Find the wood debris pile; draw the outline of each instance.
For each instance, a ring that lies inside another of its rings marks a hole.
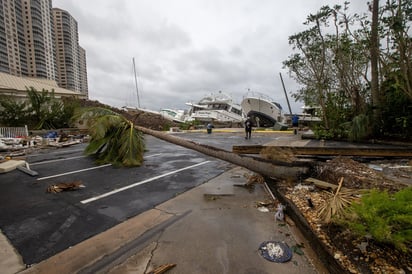
[[[286,198],[293,202],[307,221],[320,240],[327,246],[337,260],[351,273],[365,273],[362,271],[373,271],[370,273],[401,273],[404,271],[412,270],[410,262],[406,264],[408,255],[403,254],[399,254],[396,250],[377,246],[372,243],[360,242],[359,239],[352,238],[343,231],[334,231],[334,226],[328,223],[319,211],[329,204],[339,189],[347,197],[351,196],[356,199],[356,194],[360,194],[363,189],[369,189],[376,188],[381,190],[396,191],[406,187],[407,185],[392,178],[390,179],[386,177],[384,172],[378,171],[363,164],[348,158],[339,157],[325,163],[321,163],[317,169],[317,178],[326,183],[317,185],[310,183],[294,185],[284,182],[282,192],[284,192]],[[335,185],[332,189],[324,190],[328,183]],[[412,176],[412,169],[406,168],[404,169],[410,173],[404,176]],[[366,243],[369,247],[367,248],[361,246]],[[342,189],[338,187],[341,181]]]
[[[325,163],[320,163],[316,168],[316,177],[328,182],[339,182],[340,178],[344,177],[344,186],[348,188],[359,189],[370,189],[375,188],[381,190],[397,191],[406,186],[404,184],[400,184],[393,179],[386,177],[384,173],[373,169],[362,163],[356,161],[350,158],[342,157],[337,157]]]

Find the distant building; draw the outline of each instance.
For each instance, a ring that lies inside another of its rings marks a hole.
[[[43,78],[20,77],[5,73],[0,72],[0,96],[8,96],[13,98],[17,101],[28,100],[28,94],[27,89],[33,88],[40,92],[44,89],[51,93],[53,90],[55,98],[70,97],[82,99],[86,98],[84,94],[70,90],[62,88],[58,86],[55,80],[51,80]]]
[[[82,47],[79,47],[79,52],[80,62],[79,60],[80,66],[80,92],[84,94],[85,94],[86,98],[88,98],[88,88],[87,71],[86,52]]]
[[[8,73],[12,75],[47,79],[56,81],[60,87],[88,95],[87,81],[86,56],[85,52],[79,45],[77,22],[69,13],[63,10],[52,8],[52,0],[0,0],[0,72]]]

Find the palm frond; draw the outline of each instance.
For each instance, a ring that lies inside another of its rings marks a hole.
[[[89,145],[86,147],[85,152],[88,155],[94,155],[96,158],[98,163],[111,163],[115,165],[132,166],[140,166],[143,161],[143,155],[145,146],[144,143],[143,133],[139,131],[135,128],[133,123],[129,121],[124,117],[110,110],[102,108],[87,108],[76,112],[75,119],[86,120],[89,127],[91,138]]]
[[[342,186],[344,177],[342,177],[339,182],[338,188],[335,193],[325,191],[328,197],[326,203],[321,204],[318,210],[318,217],[326,223],[330,223],[330,222],[334,216],[342,216],[345,210],[353,201],[358,198],[354,195],[357,194],[354,190],[348,189],[343,189]]]

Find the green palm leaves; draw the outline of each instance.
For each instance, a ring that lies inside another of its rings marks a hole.
[[[77,120],[83,120],[87,121],[91,138],[89,145],[85,149],[86,154],[95,156],[99,164],[111,163],[115,165],[131,167],[132,166],[140,166],[143,161],[143,155],[145,147],[143,133],[134,128],[134,124],[121,115],[108,109],[96,107],[84,108],[77,111],[74,117]]]

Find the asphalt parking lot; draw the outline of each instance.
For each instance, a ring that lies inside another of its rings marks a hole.
[[[86,144],[80,144],[69,147],[56,149],[44,149],[28,155],[26,159],[32,169],[39,173],[34,177],[17,170],[0,175],[0,229],[21,255],[26,265],[35,264],[63,250],[118,224],[213,178],[230,168],[228,163],[212,158],[191,150],[168,143],[147,135],[146,140],[146,151],[143,165],[135,168],[121,168],[108,165],[96,165],[92,158],[83,155],[83,150]],[[179,133],[179,137],[229,150],[234,144],[251,143],[264,143],[274,137],[265,134],[251,140],[244,140],[243,133],[219,133],[207,134],[200,132],[196,133]],[[80,181],[85,187],[79,190],[56,193],[46,193],[48,186],[63,182],[73,182]]]
[[[81,144],[66,148],[45,151],[27,156],[31,168],[40,174],[34,177],[17,170],[4,174],[0,174],[0,227],[2,231],[21,255],[25,264],[30,265],[36,263],[80,242],[181,193],[198,185],[223,172],[229,165],[187,149],[172,145],[148,136],[146,138],[147,150],[144,163],[141,167],[131,168],[117,168],[110,165],[97,166],[90,157],[85,157],[82,153],[85,145]],[[62,182],[71,182],[80,180],[85,187],[75,191],[56,193],[47,193],[46,189],[50,185]]]

